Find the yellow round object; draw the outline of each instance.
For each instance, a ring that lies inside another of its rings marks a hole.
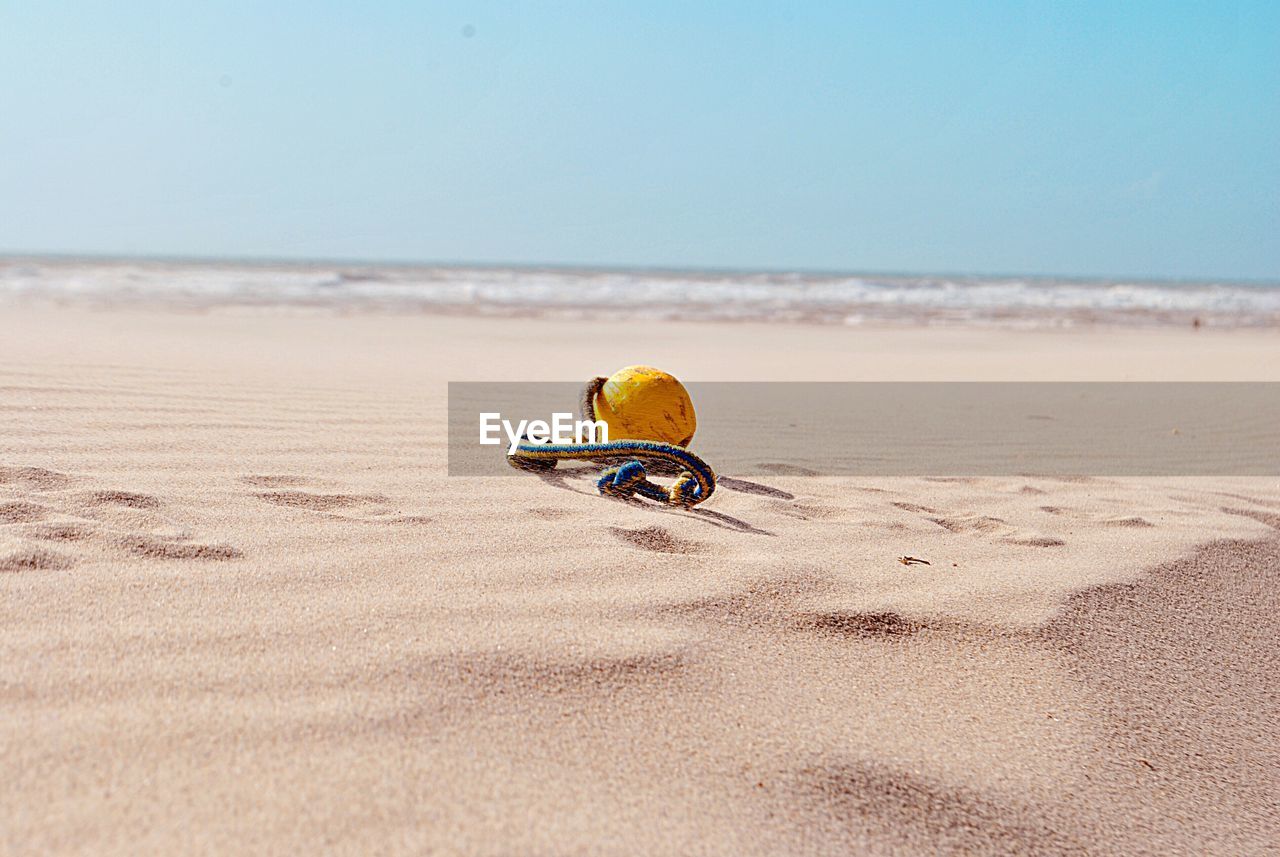
[[[696,416],[690,396],[681,382],[666,372],[648,366],[630,366],[618,371],[606,380],[595,400],[596,418],[607,423],[609,441],[625,439],[651,440],[686,446],[692,441],[696,427]]]

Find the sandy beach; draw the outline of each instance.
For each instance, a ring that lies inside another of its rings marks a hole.
[[[1280,836],[1280,481],[1273,478],[758,477],[726,485],[700,510],[683,511],[604,500],[586,477],[465,479],[446,475],[446,383],[465,380],[575,381],[645,362],[690,380],[1280,380],[1280,337],[1274,329],[1004,330],[656,322],[627,337],[614,325],[555,320],[317,311],[89,305],[71,300],[0,305],[0,851],[9,854],[263,853],[668,854],[680,853],[1269,854]],[[929,558],[930,566],[902,566],[900,555]]]

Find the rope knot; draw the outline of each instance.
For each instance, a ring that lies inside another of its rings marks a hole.
[[[633,497],[647,479],[647,472],[641,462],[633,460],[622,465],[606,468],[597,483],[598,490],[603,494],[616,497],[627,498]]]
[[[668,501],[670,505],[685,508],[691,508],[702,500],[702,489],[693,474],[688,471],[682,471],[668,490]]]

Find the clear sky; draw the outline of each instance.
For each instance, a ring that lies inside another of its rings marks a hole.
[[[31,252],[800,269],[1087,274],[1130,276],[1280,278],[1280,2],[869,3],[629,2],[432,3],[420,0],[188,2],[84,2],[0,0],[0,251]]]

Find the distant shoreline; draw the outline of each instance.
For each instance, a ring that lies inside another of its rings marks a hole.
[[[599,322],[741,322],[831,325],[853,327],[900,326],[1056,329],[1193,327],[1280,329],[1280,284],[1013,277],[680,272],[626,270],[200,261],[11,257],[0,259],[0,301],[171,307],[186,310],[296,308],[311,311],[566,319]]]
[[[253,268],[370,268],[380,270],[411,270],[438,269],[460,271],[498,271],[637,274],[717,278],[729,276],[803,277],[813,279],[877,278],[882,279],[1016,280],[1065,283],[1121,282],[1139,284],[1187,285],[1212,284],[1280,289],[1280,278],[1232,277],[1165,277],[1100,273],[1047,273],[1043,272],[862,269],[654,265],[615,263],[546,262],[490,260],[370,259],[335,257],[210,256],[175,254],[118,254],[0,251],[0,266],[22,263],[60,264],[226,266]]]

